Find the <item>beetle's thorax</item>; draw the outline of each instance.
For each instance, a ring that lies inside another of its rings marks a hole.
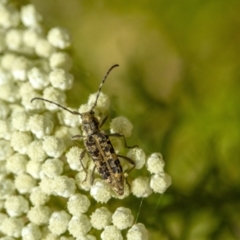
[[[99,127],[99,123],[98,119],[94,116],[94,111],[90,111],[90,112],[81,113],[82,125],[82,130],[87,136],[95,133],[100,131]]]

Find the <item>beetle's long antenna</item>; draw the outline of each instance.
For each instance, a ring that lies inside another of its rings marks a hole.
[[[96,99],[90,111],[91,111],[95,108],[101,91],[101,89],[104,83],[112,69],[119,66],[120,65],[116,64],[112,66],[109,68],[109,69],[101,82],[100,86],[99,86],[97,94]]]
[[[36,100],[39,100],[47,102],[55,105],[71,113],[72,114],[76,115],[80,115],[81,117],[81,113],[77,112],[78,111],[73,111],[59,104],[49,100],[39,97],[34,97],[36,98],[32,98],[31,101],[32,102]]]

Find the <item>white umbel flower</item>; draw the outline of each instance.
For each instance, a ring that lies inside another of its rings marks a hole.
[[[50,84],[49,80],[48,75],[43,69],[36,67],[34,67],[28,71],[28,77],[29,81],[34,89],[39,89],[39,90],[43,89],[49,85]]]
[[[43,39],[38,39],[38,40],[35,46],[35,50],[36,54],[40,57],[49,58],[51,55],[55,50],[54,48],[47,40]]]
[[[150,188],[149,179],[146,177],[139,177],[137,178],[132,181],[131,188],[133,195],[135,195],[135,196],[140,198],[141,197],[147,197],[152,193],[152,189]]]
[[[60,49],[64,49],[68,47],[69,47],[71,42],[70,37],[67,30],[62,28],[52,28],[49,32],[47,38],[50,43],[55,47],[59,48]]]
[[[56,68],[50,72],[49,77],[50,82],[53,87],[62,90],[67,90],[72,88],[73,80],[74,80],[73,75],[69,73],[62,69],[58,68]]]
[[[42,19],[41,15],[37,12],[34,6],[35,5],[30,4],[23,6],[21,9],[21,18],[22,22],[26,27],[33,28],[37,28],[39,27],[39,23]]]
[[[29,204],[27,200],[22,196],[11,196],[6,199],[4,206],[9,216],[14,217],[20,216],[27,212],[29,209]]]
[[[42,235],[41,236],[41,232],[39,226],[38,226],[34,224],[30,223],[26,225],[22,230],[21,235],[23,240],[40,240]]]
[[[67,53],[63,52],[55,52],[50,56],[49,61],[50,66],[52,69],[59,68],[66,70],[64,71],[69,71],[72,67],[72,59]]]
[[[27,156],[26,155],[18,154],[20,153],[15,153],[15,154],[8,158],[7,160],[6,167],[8,171],[18,175],[19,174],[24,173],[26,171],[26,167],[28,160]]]
[[[30,194],[30,197],[29,197],[32,204],[36,206],[43,205],[45,205],[49,199],[50,198],[49,195],[48,195],[42,191],[40,187],[36,187],[34,188],[33,188]]]
[[[32,142],[32,136],[28,133],[15,131],[12,136],[11,141],[11,145],[14,150],[22,154],[26,154],[27,152],[28,145]]]
[[[102,207],[97,209],[92,213],[91,218],[91,223],[94,228],[100,230],[104,228],[108,225],[110,225],[111,221],[112,214],[106,207]]]
[[[123,116],[119,116],[113,119],[112,120],[110,126],[110,132],[113,133],[118,133],[122,134],[126,137],[127,137],[131,136],[133,127],[132,123],[125,117]]]
[[[58,158],[60,157],[65,150],[66,147],[62,139],[57,138],[54,136],[45,136],[43,142],[43,148],[47,155],[51,157]]]
[[[135,163],[135,169],[141,169],[144,165],[146,161],[146,155],[144,151],[140,148],[133,148],[132,150],[131,148],[127,154],[127,158],[128,157],[134,161]]]
[[[32,190],[36,185],[36,180],[32,177],[29,175],[25,173],[21,174],[20,174],[16,176],[15,181],[15,186],[18,191],[23,194],[28,193],[30,193]]]
[[[150,182],[150,186],[153,190],[153,191],[161,194],[165,192],[167,188],[171,185],[172,181],[170,176],[166,173],[159,173],[161,174],[156,174],[152,176]]]
[[[88,217],[84,214],[79,215],[81,216],[73,216],[70,221],[69,224],[68,230],[72,236],[76,237],[77,238],[79,236],[84,235],[90,231],[91,227],[92,227]]]
[[[34,178],[36,179],[40,179],[41,169],[42,165],[41,162],[35,160],[32,160],[28,161],[28,162],[26,166],[26,172]]]
[[[70,220],[71,217],[70,216],[67,212],[63,211],[58,211],[60,212],[53,212],[49,220],[49,225],[48,227],[50,231],[54,234],[59,235],[63,234],[67,229],[68,228],[68,224]]]
[[[113,212],[112,218],[112,222],[118,229],[122,230],[127,228],[131,226],[133,223],[134,218],[132,214],[130,209],[122,207],[118,207],[114,213]]]
[[[98,179],[96,179],[92,187],[91,188],[90,193],[93,198],[98,202],[105,203],[109,201],[111,197],[111,190],[108,185],[107,185],[105,181]]]
[[[109,225],[111,226],[106,226],[104,230],[101,234],[101,239],[104,240],[123,240],[123,238],[121,234],[121,231],[117,228],[115,226]]]
[[[9,237],[19,238],[21,236],[21,232],[24,225],[23,220],[19,218],[15,218],[11,217],[12,218],[5,218],[0,226],[0,231],[4,234]]]
[[[127,235],[127,240],[148,240],[148,232],[144,225],[142,223],[138,223],[136,224],[135,224],[128,230]]]
[[[162,157],[161,153],[154,153],[152,154],[148,157],[146,165],[149,172],[153,174],[157,174],[165,171],[163,169],[165,164]]]
[[[27,154],[31,160],[39,161],[40,162],[44,161],[47,157],[47,155],[45,151],[43,150],[42,141],[36,140],[34,141],[32,141],[29,146],[27,150]]]
[[[75,216],[79,216],[83,213],[87,212],[90,205],[90,201],[89,200],[85,195],[79,193],[75,193],[77,194],[72,195],[69,199],[67,203],[67,207],[69,212],[70,213]]]
[[[50,178],[53,178],[59,176],[63,171],[63,162],[59,159],[47,159],[42,165],[42,170],[45,175]]]
[[[76,187],[74,179],[70,178],[69,178],[66,176],[58,176],[53,179],[52,185],[52,189],[54,193],[54,194],[67,198],[74,194],[76,189]]]
[[[34,206],[28,211],[27,215],[30,221],[31,222],[37,225],[43,225],[48,223],[50,218],[51,212],[50,208],[46,206]]]

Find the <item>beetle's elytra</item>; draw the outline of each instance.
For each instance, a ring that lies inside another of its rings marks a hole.
[[[83,135],[78,135],[71,137],[74,139],[83,138],[84,144],[87,149],[81,153],[80,160],[81,161],[87,151],[90,156],[94,162],[95,166],[93,172],[97,167],[97,170],[101,176],[119,195],[123,195],[124,191],[124,176],[122,168],[119,160],[119,156],[125,159],[131,163],[134,168],[135,164],[131,159],[120,155],[117,155],[115,151],[109,138],[109,136],[118,137],[123,137],[126,148],[127,147],[124,135],[116,133],[114,134],[107,134],[100,130],[101,124],[95,116],[94,112],[94,108],[96,107],[99,96],[103,85],[107,77],[113,68],[114,68],[120,65],[115,64],[108,70],[105,76],[101,82],[97,94],[96,99],[93,105],[89,111],[84,113],[80,113],[76,111],[73,111],[59,104],[49,100],[43,98],[37,97],[32,99],[31,102],[35,100],[41,100],[56,105],[64,110],[69,112],[75,115],[79,115],[82,120],[82,126]]]

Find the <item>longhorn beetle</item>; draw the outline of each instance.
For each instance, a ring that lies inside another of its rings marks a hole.
[[[119,195],[123,195],[124,191],[124,174],[118,157],[123,158],[134,166],[127,172],[129,172],[135,167],[135,163],[128,157],[116,154],[116,153],[109,138],[110,136],[115,137],[123,137],[125,147],[131,148],[138,147],[136,146],[129,147],[126,143],[125,136],[119,133],[107,134],[100,130],[100,127],[103,125],[107,118],[105,118],[100,123],[94,114],[94,108],[96,107],[99,96],[103,85],[107,77],[113,68],[120,66],[116,64],[109,69],[100,84],[97,94],[96,99],[93,105],[89,111],[82,113],[77,111],[73,111],[59,104],[49,100],[40,97],[36,97],[30,100],[32,102],[35,100],[41,100],[56,105],[64,110],[69,112],[75,115],[79,115],[82,120],[82,130],[85,135],[77,135],[72,137],[72,139],[76,139],[83,138],[84,144],[86,148],[83,151],[80,156],[80,160],[83,168],[86,173],[88,173],[82,163],[82,160],[86,153],[86,151],[88,152],[95,164],[93,170],[93,174],[96,167],[101,176]]]

